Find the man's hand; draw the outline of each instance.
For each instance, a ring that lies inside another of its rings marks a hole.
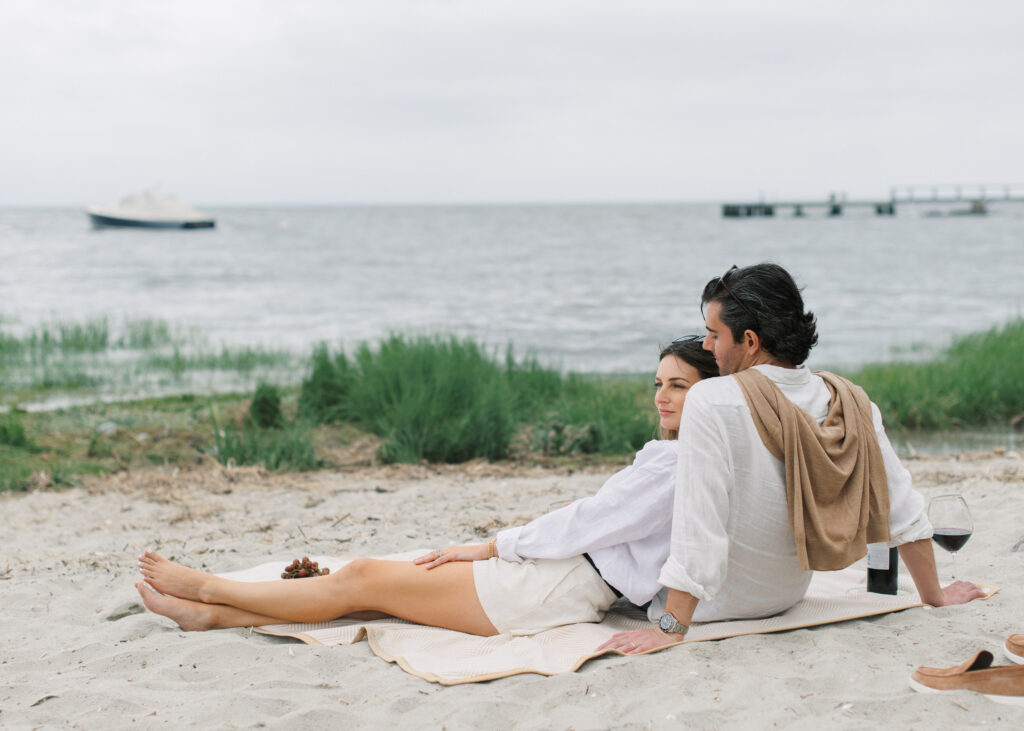
[[[910,572],[919,595],[924,603],[937,607],[955,604],[962,604],[986,595],[985,591],[971,582],[956,581],[945,587],[940,586],[936,572],[932,542],[928,537],[898,546],[900,556]]]
[[[647,629],[630,631],[618,633],[594,651],[600,651],[609,649],[618,650],[626,654],[631,655],[665,647],[683,641],[683,635],[665,633],[659,628],[655,627]]]
[[[942,604],[933,604],[933,606],[941,606],[961,604],[966,603],[975,599],[987,596],[987,592],[982,588],[971,582],[958,580],[942,588]]]
[[[432,569],[450,561],[464,561],[487,560],[489,551],[488,544],[471,544],[467,545],[455,545],[442,549],[437,549],[423,556],[413,559],[414,564],[425,565],[428,570]]]

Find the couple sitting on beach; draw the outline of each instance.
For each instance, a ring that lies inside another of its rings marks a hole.
[[[135,584],[148,608],[191,630],[390,616],[479,635],[528,634],[570,623],[599,621],[618,596],[646,609],[654,627],[618,634],[599,648],[638,653],[682,641],[691,622],[767,617],[794,606],[806,592],[813,570],[841,570],[865,554],[867,542],[896,544],[923,601],[934,606],[962,603],[984,595],[978,586],[960,580],[944,588],[938,583],[924,502],[890,446],[877,409],[860,388],[829,373],[813,374],[803,364],[817,339],[815,322],[790,274],[777,265],[761,264],[728,272],[709,281],[701,295],[707,335],[678,340],[662,351],[655,381],[662,439],[646,443],[631,465],[610,478],[599,491],[520,527],[503,530],[487,544],[448,546],[410,562],[355,559],[333,574],[296,581],[236,582],[182,566],[148,550],[138,561],[145,581]]]

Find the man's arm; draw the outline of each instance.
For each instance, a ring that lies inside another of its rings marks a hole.
[[[871,403],[873,423],[881,452],[889,489],[890,507],[890,532],[894,541],[900,541],[899,552],[913,579],[919,595],[923,602],[935,606],[964,603],[985,595],[984,591],[970,582],[956,581],[942,589],[938,581],[931,539],[932,529],[926,515],[924,497],[912,487],[910,474],[900,462],[885,432],[877,405]]]
[[[960,604],[985,596],[986,592],[972,582],[956,581],[943,588],[938,581],[931,539],[923,539],[898,546],[901,558],[909,570],[922,601],[932,606],[942,606]],[[664,647],[682,641],[683,635],[666,633],[656,627],[647,629],[618,633],[596,650],[615,649],[627,654],[636,654]],[[689,625],[699,600],[691,594],[670,588],[664,610],[672,615],[682,624]]]
[[[900,556],[910,573],[922,601],[932,606],[941,606],[964,603],[985,596],[985,592],[974,583],[963,581],[956,581],[943,588],[938,582],[933,549],[930,539],[922,539],[898,546]]]
[[[720,588],[725,578],[730,544],[727,529],[730,506],[729,488],[731,481],[729,452],[720,425],[701,388],[705,384],[697,384],[688,395],[681,419],[679,434],[679,454],[673,510],[672,534],[670,555],[659,576],[659,582],[669,589],[664,610],[681,624],[689,626],[700,598],[710,600]],[[635,654],[682,642],[683,634],[669,634],[656,627],[618,634],[597,649],[616,649],[628,654]]]
[[[597,651],[609,649],[618,650],[626,654],[636,654],[660,648],[680,642],[684,639],[684,635],[664,632],[658,627],[618,633],[605,643],[598,647]],[[664,611],[673,615],[679,623],[689,626],[694,612],[699,600],[691,594],[670,588]]]

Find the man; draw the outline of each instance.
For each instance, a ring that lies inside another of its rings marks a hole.
[[[658,579],[669,591],[659,595],[648,616],[660,618],[659,627],[618,634],[599,649],[616,649],[632,654],[682,641],[691,622],[771,616],[785,610],[803,598],[814,568],[840,568],[863,556],[866,543],[884,540],[897,547],[923,601],[934,606],[962,603],[983,595],[979,587],[961,580],[942,589],[938,583],[923,496],[911,488],[910,475],[900,464],[884,432],[879,411],[859,388],[830,374],[827,382],[803,365],[817,338],[814,314],[806,311],[798,288],[789,273],[775,264],[761,264],[741,269],[734,268],[707,283],[701,299],[707,330],[704,347],[715,355],[722,377],[695,383],[687,397],[679,433],[679,459],[670,556]],[[826,443],[839,425],[839,450],[859,443],[860,453],[846,453],[837,464],[847,471],[837,478],[832,462],[826,469],[792,445],[835,450],[837,441]],[[833,486],[851,503],[815,525],[816,509],[826,509]],[[788,435],[771,449],[766,444],[770,433],[784,433],[780,424],[788,424]],[[799,468],[803,468],[805,493],[800,492]]]

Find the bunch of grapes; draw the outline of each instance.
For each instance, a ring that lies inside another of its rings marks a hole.
[[[328,575],[331,572],[329,568],[320,569],[317,561],[311,561],[307,556],[300,559],[296,559],[290,564],[286,566],[285,570],[281,575],[281,579],[289,579]]]

